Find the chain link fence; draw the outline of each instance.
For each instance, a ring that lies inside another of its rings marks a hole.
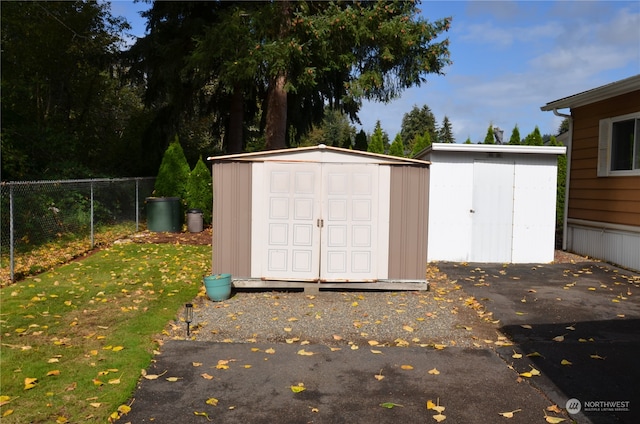
[[[53,241],[88,239],[88,248],[94,248],[96,231],[109,226],[124,225],[129,228],[131,233],[138,231],[144,212],[145,197],[151,196],[154,188],[155,177],[140,178],[8,182],[1,182],[1,197],[0,210],[1,226],[0,257],[3,269],[10,268],[10,280],[15,282],[15,255],[29,251],[37,247]]]

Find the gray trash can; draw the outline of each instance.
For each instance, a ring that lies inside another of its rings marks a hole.
[[[198,209],[190,209],[187,213],[187,227],[189,232],[194,233],[198,233],[203,231],[203,214],[202,210]]]

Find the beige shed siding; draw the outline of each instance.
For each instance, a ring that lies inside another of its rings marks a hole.
[[[640,111],[640,90],[592,104],[572,109],[573,123],[573,137],[571,159],[570,190],[568,208],[568,218],[635,226],[640,226],[640,176],[623,176],[597,177],[599,123],[601,119],[623,115]]]
[[[426,278],[428,227],[429,169],[425,167],[403,166],[392,166],[390,178],[390,204],[389,247],[388,279],[422,280]]]
[[[252,192],[251,188],[252,164],[239,162],[219,162],[212,165],[213,186],[213,215],[212,219],[213,237],[213,254],[212,263],[213,273],[231,273],[233,278],[245,278],[250,277],[251,265],[251,204]]]

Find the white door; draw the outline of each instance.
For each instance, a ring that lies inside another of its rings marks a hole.
[[[321,240],[321,280],[344,281],[368,281],[375,280],[377,276],[376,261],[377,256],[378,206],[378,165],[357,165],[323,164],[323,230]]]
[[[511,262],[512,252],[514,177],[515,166],[514,162],[486,161],[474,161],[473,176],[473,203],[470,211],[472,218],[472,233],[470,261],[475,262]]]
[[[263,241],[265,248],[261,249],[262,261],[262,278],[301,281],[370,281],[377,278],[378,243],[379,225],[388,226],[388,222],[378,224],[379,170],[377,165],[359,164],[282,163],[264,162],[265,211],[254,210],[255,214],[263,216]]]
[[[318,280],[319,271],[320,249],[318,220],[320,215],[319,200],[321,183],[320,168],[317,164],[285,164],[265,162],[266,210],[257,212],[266,215],[263,256],[262,261],[263,266],[262,277],[269,279]]]

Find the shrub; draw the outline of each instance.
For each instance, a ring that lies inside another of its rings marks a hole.
[[[187,207],[201,209],[203,212],[203,221],[207,224],[211,224],[213,195],[212,192],[212,181],[210,173],[201,156],[189,176],[186,191],[186,199]]]
[[[182,199],[186,199],[186,185],[189,177],[190,169],[182,148],[180,144],[177,135],[174,141],[168,147],[164,154],[158,173],[155,184],[154,195],[160,197],[178,197]]]

